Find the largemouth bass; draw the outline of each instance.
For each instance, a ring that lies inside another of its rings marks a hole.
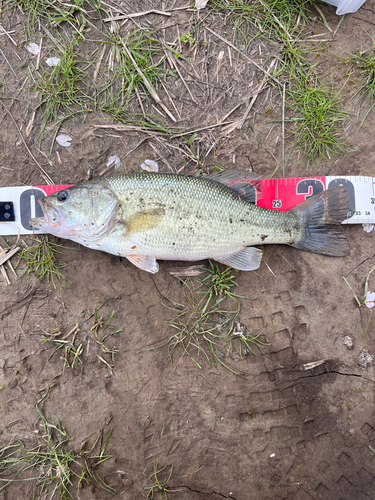
[[[237,172],[231,171],[206,177],[197,177],[165,173],[152,173],[141,171],[87,182],[58,192],[39,200],[44,216],[30,220],[30,225],[62,238],[68,238],[87,247],[126,257],[139,268],[155,274],[159,268],[156,259],[196,261],[209,258],[240,270],[256,270],[260,265],[262,252],[251,245],[268,244],[286,244],[300,249],[332,256],[345,256],[348,252],[348,244],[339,226],[346,217],[348,210],[348,198],[345,188],[339,186],[314,196],[291,210],[284,212],[265,209],[254,205],[254,187]]]

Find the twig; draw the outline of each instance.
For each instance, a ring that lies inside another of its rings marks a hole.
[[[133,151],[139,147],[144,141],[148,140],[147,136],[146,138],[144,138],[132,149],[126,153],[126,155],[122,158],[125,158],[130,155]]]
[[[152,131],[144,127],[132,125],[123,125],[111,124],[109,125],[95,125],[91,126],[95,129],[96,128],[111,129],[119,131],[132,131],[143,132],[148,134],[152,136],[153,135],[160,135],[168,137],[172,136],[171,135],[164,132]]]
[[[173,168],[172,167],[169,163],[163,156],[157,148],[151,142],[149,143],[151,147],[156,153],[160,158],[162,162],[166,164],[169,169],[173,172]]]
[[[263,261],[266,266],[271,274],[276,278],[275,274],[274,273],[270,267],[264,259],[263,260]]]
[[[139,92],[137,86],[135,86],[134,89],[140,106],[144,117],[146,117],[145,111],[143,105]]]
[[[179,119],[180,120],[181,120],[181,116],[176,106],[175,105],[173,100],[170,96],[167,90],[167,89],[162,82],[160,82],[172,105]]]
[[[108,367],[112,375],[113,375],[113,368],[108,362],[104,360],[101,356],[97,355],[97,358]]]
[[[28,138],[33,128],[34,121],[36,113],[36,111],[34,110],[32,115],[27,126],[25,130],[25,134],[27,138]]]
[[[9,279],[6,271],[3,265],[1,265],[0,268],[1,272],[3,276],[4,281],[6,281],[7,285],[10,285],[11,283]]]
[[[230,122],[225,122],[207,126],[196,129],[184,131],[184,132],[177,134],[173,134],[173,137],[180,137],[184,135],[191,134],[205,130],[206,130],[222,126],[228,125],[234,122],[228,121]]]
[[[0,47],[0,51],[8,65],[13,73],[17,80],[18,82],[18,78],[10,63],[6,57],[4,53],[1,49]]]
[[[73,328],[71,331],[64,336],[63,335],[62,340],[66,340],[70,335],[74,333],[74,334],[78,333],[79,329],[78,322]]]
[[[124,14],[117,16],[107,18],[103,19],[104,22],[108,22],[118,20],[126,19],[144,16],[152,13],[155,14],[162,15],[170,17],[171,15],[169,12],[161,11],[155,9],[151,9],[151,10],[135,13],[129,14]]]
[[[0,253],[0,266],[1,266],[14,255],[19,251],[21,247],[18,246],[8,251],[7,250]],[[5,255],[1,255],[3,254],[3,252],[5,253]]]
[[[42,49],[43,37],[41,37],[39,47],[39,52],[37,57],[36,66],[35,70],[38,71],[39,69],[40,60]]]
[[[180,277],[193,277],[198,276],[204,273],[205,272],[201,267],[194,265],[194,266],[175,268],[169,270],[169,274],[173,276]]]
[[[168,60],[169,61],[170,61],[176,70],[180,78],[188,92],[193,102],[197,105],[199,105],[198,103],[193,96],[189,88],[181,74],[181,73],[178,68],[177,65],[176,61],[168,55],[166,49],[164,49],[164,52]]]
[[[267,81],[267,77],[261,81],[261,82],[256,93],[253,97],[242,118],[239,122],[237,128],[241,129],[253,105],[259,94],[265,87]],[[274,66],[276,62],[275,58],[271,63],[267,71],[267,75],[271,71]]]
[[[162,102],[156,91],[144,75],[138,66],[132,55],[130,51],[124,42],[122,42],[122,44],[135,69],[142,79],[144,84],[150,93],[150,94],[153,98],[162,108],[174,123],[177,121],[174,117]]]
[[[0,31],[7,36],[16,47],[18,46],[17,44],[10,35],[9,32],[7,32],[0,24]]]
[[[263,68],[245,54],[242,52],[230,42],[206,26],[205,29],[212,33],[214,35],[235,50],[252,64],[263,72],[279,85],[282,86],[281,82],[271,75]]]
[[[12,115],[8,109],[5,105],[3,100],[2,104],[4,107],[6,111],[12,120],[28,152],[36,164],[40,169],[42,173],[42,175],[47,184],[53,185],[54,183],[51,178],[39,163],[33,155],[30,150],[26,143],[26,142],[15,120]]]
[[[100,67],[105,54],[106,48],[106,47],[104,44],[103,47],[96,64],[93,76],[93,82],[95,83],[97,79]]]
[[[12,264],[10,260],[9,259],[8,265],[15,276],[17,277],[17,275]],[[2,271],[4,270],[3,276],[4,276],[4,272],[7,277],[7,275],[3,264],[1,267]],[[0,249],[2,253],[4,250],[0,245]],[[5,249],[6,251],[10,249]],[[8,279],[6,278],[7,280],[8,282]],[[11,248],[13,248],[12,246]],[[9,282],[8,284],[10,284]]]
[[[181,137],[188,134],[192,134],[197,132],[227,125],[228,125],[234,122],[229,121],[227,122],[219,123],[191,130],[186,130],[182,132],[177,134],[172,134],[174,133],[169,134],[162,132],[151,131],[145,128],[139,126],[125,125],[109,124],[111,125],[93,125],[92,128],[101,128],[105,129],[107,128],[111,128],[118,131],[135,131],[147,133],[150,135],[155,135],[164,136],[170,138]]]

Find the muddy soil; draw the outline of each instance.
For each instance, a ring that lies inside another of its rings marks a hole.
[[[347,258],[330,258],[280,246],[267,246],[258,272],[242,272],[237,278],[237,293],[251,298],[241,303],[240,321],[248,330],[260,334],[265,345],[252,354],[230,355],[227,362],[246,377],[236,376],[219,364],[202,364],[200,370],[191,358],[174,351],[172,366],[166,348],[145,350],[163,343],[173,332],[165,323],[172,315],[162,304],[162,296],[185,301],[181,284],[169,271],[185,263],[160,262],[160,270],[155,276],[139,270],[125,260],[68,242],[60,257],[67,265],[63,272],[72,285],[58,290],[45,280],[31,284],[28,277],[17,280],[8,269],[11,285],[0,285],[0,445],[19,439],[33,447],[40,424],[35,408],[37,401],[49,421],[62,423],[71,438],[68,447],[78,453],[83,442],[105,437],[114,429],[107,451],[114,457],[95,469],[116,492],[115,497],[132,500],[147,498],[154,466],[173,466],[166,498],[186,500],[220,499],[251,500],[375,500],[375,444],[374,369],[372,362],[360,367],[358,361],[361,351],[375,352],[375,319],[368,308],[358,306],[343,278],[347,279],[355,293],[362,299],[365,279],[375,262],[374,232],[365,233],[361,225],[343,228],[351,247]],[[109,154],[118,154],[126,171],[137,170],[144,158],[158,160],[161,171],[197,172],[196,164],[187,160],[179,150],[170,149],[137,131],[94,127],[116,123],[98,114],[65,123],[62,130],[74,137],[69,149],[54,144],[50,161],[39,151],[49,151],[51,136],[39,147],[36,139],[40,125],[37,115],[31,134],[25,140],[42,166],[55,183],[75,183],[103,172]],[[22,45],[26,40],[23,30],[25,15],[14,12],[2,16],[1,24],[17,42],[17,48],[5,34],[0,37],[0,72],[10,94],[0,103],[1,186],[44,184],[42,174],[20,138],[28,122],[35,93],[14,94],[23,81],[10,67],[21,66],[26,75],[30,57]],[[200,154],[208,168],[222,164],[271,175],[281,157],[280,122],[271,123],[270,114],[281,117],[280,91],[261,92],[243,128],[224,136],[214,128],[200,133]],[[252,90],[244,86],[244,79],[258,85],[263,75],[232,53],[230,62],[226,44],[205,31],[212,61],[207,74],[212,90],[184,74],[198,104],[192,102],[182,81],[177,82],[186,127],[203,127],[216,123]],[[345,134],[352,152],[307,167],[307,161],[292,153],[285,172],[286,177],[330,174],[375,176],[375,111],[359,126],[370,104],[355,94],[361,84],[359,79],[354,81],[345,105],[352,118]],[[321,62],[320,71],[340,83],[346,80],[345,68],[333,54],[343,57],[371,44],[368,34],[375,36],[375,13],[370,0],[356,13],[345,16]],[[81,362],[66,367],[51,342],[41,343],[43,333],[59,326],[65,335],[78,323],[76,339],[85,346]],[[191,22],[193,13],[178,9],[165,19],[151,14],[149,19],[157,28],[166,24],[165,35],[170,41]],[[331,6],[320,5],[331,32],[316,18],[311,23],[311,34],[324,33],[331,37],[340,20]],[[32,499],[33,483],[12,483],[0,492],[0,500]],[[86,318],[104,303],[99,312],[105,322],[115,310],[111,323],[122,332],[92,330],[95,318]],[[229,40],[223,19],[208,8],[206,24]],[[79,499],[105,499],[112,495],[91,485],[83,485]],[[150,2],[135,1],[134,12],[150,9]],[[182,47],[191,61],[205,53]],[[107,332],[106,346],[117,351],[113,357],[98,343]],[[246,50],[260,61],[258,41]],[[222,68],[217,71],[217,57],[221,50],[226,50]],[[343,343],[343,336],[349,336],[355,344],[351,350]],[[286,135],[286,152],[293,147],[293,137]],[[264,43],[263,49],[270,59],[274,48]],[[157,9],[165,8],[165,2],[152,2]],[[214,103],[224,92],[223,102]],[[242,118],[244,106],[235,117]],[[375,289],[370,277],[369,290]]]

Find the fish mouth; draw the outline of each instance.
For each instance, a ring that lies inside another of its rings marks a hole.
[[[45,197],[38,200],[43,212],[43,217],[39,217],[30,219],[29,223],[30,227],[37,229],[53,228],[61,226],[61,220],[60,215],[57,209],[53,205],[48,202],[47,197]]]
[[[47,225],[47,219],[44,217],[41,217],[37,218],[33,218],[29,220],[29,226],[35,229],[38,229],[42,227],[40,226],[44,226]]]

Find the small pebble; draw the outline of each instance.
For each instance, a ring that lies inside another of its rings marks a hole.
[[[345,335],[341,338],[343,338],[343,342],[344,346],[346,346],[348,350],[350,350],[354,348],[354,343],[351,337],[347,335]]]
[[[359,367],[360,368],[364,370],[368,370],[368,367],[372,364],[374,360],[374,356],[369,351],[365,349],[361,349],[357,362]]]

